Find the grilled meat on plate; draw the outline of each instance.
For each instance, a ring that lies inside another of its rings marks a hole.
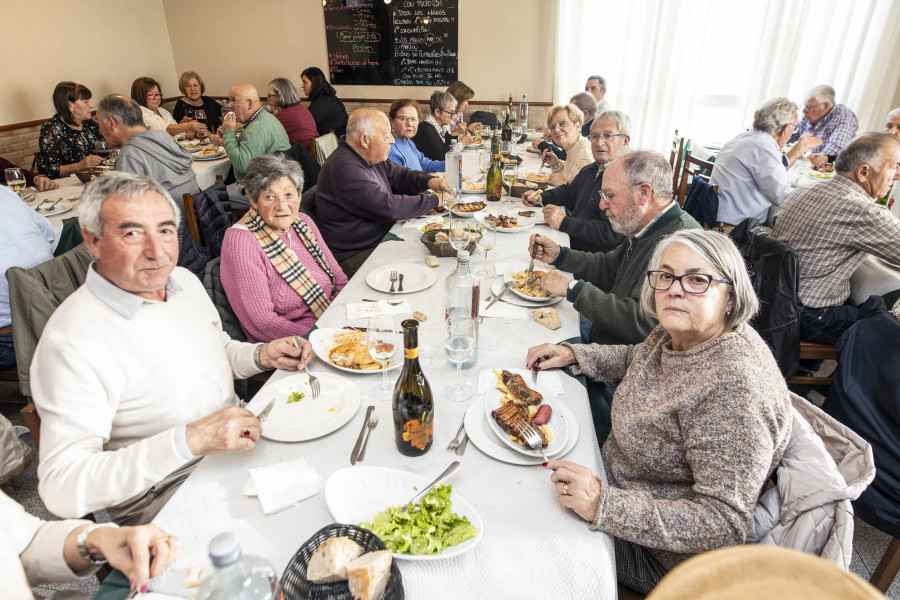
[[[536,391],[529,388],[525,382],[521,375],[511,373],[505,370],[502,373],[502,379],[503,383],[507,388],[515,403],[523,408],[529,405],[539,405],[543,400],[542,395]]]

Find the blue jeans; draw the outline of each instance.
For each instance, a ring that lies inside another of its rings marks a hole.
[[[13,335],[11,334],[0,334],[0,368],[4,369],[14,366],[16,362],[15,354],[13,344]]]
[[[834,345],[845,331],[857,321],[860,309],[856,306],[846,305],[813,309],[811,308],[802,308],[800,318],[800,339],[804,341],[823,344]]]

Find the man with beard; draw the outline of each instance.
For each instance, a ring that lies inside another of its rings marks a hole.
[[[647,263],[658,241],[677,230],[699,228],[699,224],[673,201],[671,192],[672,168],[662,155],[649,151],[637,151],[618,156],[607,165],[601,186],[600,207],[605,210],[613,230],[625,236],[625,241],[613,250],[603,253],[583,252],[560,246],[547,237],[539,234],[532,235],[528,248],[535,258],[551,264],[559,269],[550,271],[542,278],[541,287],[548,294],[567,298],[587,323],[583,322],[583,341],[602,344],[636,344],[643,341],[656,324],[656,320],[641,313],[639,295],[646,276]],[[568,277],[561,272],[568,271],[575,275],[575,280]]]

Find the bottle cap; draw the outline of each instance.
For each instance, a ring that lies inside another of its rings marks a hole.
[[[226,532],[218,535],[211,540],[209,546],[209,556],[215,567],[222,567],[230,565],[237,561],[241,556],[241,549],[236,538],[230,533]]]
[[[468,250],[458,250],[457,253],[457,259],[463,261],[468,261],[470,258],[470,254]]]

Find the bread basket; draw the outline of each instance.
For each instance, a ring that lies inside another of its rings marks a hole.
[[[76,176],[83,184],[87,184],[97,178],[100,173],[92,169],[88,168],[86,169],[81,169],[74,172]]]
[[[457,250],[448,243],[441,243],[435,242],[435,237],[440,231],[449,236],[449,229],[436,229],[425,232],[421,237],[420,240],[429,250],[436,257],[457,257]],[[466,249],[472,254],[475,252],[477,240],[469,243]],[[479,238],[481,234],[477,234]]]

